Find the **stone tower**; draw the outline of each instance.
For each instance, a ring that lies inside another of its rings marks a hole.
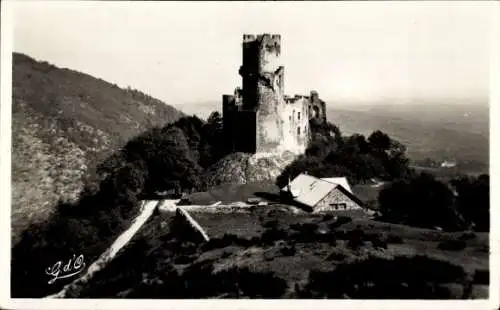
[[[256,138],[255,145],[257,153],[262,152],[271,152],[276,150],[283,141],[283,126],[280,115],[282,114],[284,90],[284,68],[280,62],[281,46],[281,39],[280,35],[272,35],[268,34],[256,35],[249,35],[245,34],[243,37],[243,63],[239,72],[242,77],[242,84],[243,88],[242,97],[242,109],[256,111]]]
[[[289,151],[299,154],[304,152],[309,143],[310,133],[309,122],[313,120],[320,122],[326,122],[325,104],[319,97],[317,92],[311,91],[310,96],[296,95],[292,97],[284,95],[284,68],[281,62],[281,36],[274,34],[266,34],[254,35],[244,34],[242,43],[243,59],[239,72],[242,78],[242,88],[237,87],[233,94],[223,95],[223,128],[228,151],[235,152],[258,153],[262,154]]]

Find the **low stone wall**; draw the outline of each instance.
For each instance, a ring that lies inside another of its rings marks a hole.
[[[175,220],[179,221],[183,220],[185,223],[184,227],[189,227],[192,232],[194,232],[194,234],[196,239],[200,239],[206,242],[210,240],[208,235],[198,222],[195,221],[187,211],[180,207],[179,206],[176,210],[176,216]]]

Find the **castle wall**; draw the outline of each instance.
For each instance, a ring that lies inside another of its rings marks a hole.
[[[241,110],[234,114],[234,127],[233,131],[235,135],[234,140],[235,149],[240,152],[252,153],[256,153],[257,149],[256,140],[256,112],[249,110]]]
[[[280,62],[281,43],[279,35],[273,35],[266,34],[262,35],[243,35],[243,64],[240,71],[243,81],[243,110],[251,110],[256,111],[256,152],[271,152],[276,150],[283,142],[284,136],[283,125],[280,119],[282,115],[283,95],[284,80],[283,77],[284,69]]]
[[[260,41],[253,35],[243,35],[242,60],[242,65],[240,68],[239,73],[242,78],[242,83],[243,109],[249,110],[256,109],[258,105],[257,88],[258,79],[260,72],[260,52],[261,46]]]
[[[272,35],[274,36],[264,35],[261,39],[261,43],[259,59],[259,77],[257,87],[258,110],[257,119],[257,152],[271,152],[277,149],[283,142],[284,136],[283,125],[280,118],[282,114],[281,109],[283,105],[283,68],[280,62],[280,36]]]
[[[309,113],[311,117],[312,118],[316,118],[323,122],[326,122],[327,117],[326,116],[326,107],[325,102],[320,99],[318,93],[315,91],[311,91],[310,101],[309,106]]]
[[[244,35],[243,37],[243,60],[239,72],[242,78],[243,89],[236,89],[234,96],[227,95],[223,96],[223,107],[224,129],[227,138],[232,150],[237,151],[256,153],[270,153],[288,150],[298,153],[304,152],[309,142],[309,120],[315,114],[322,121],[326,121],[325,103],[319,99],[317,92],[312,91],[310,97],[302,96],[297,96],[293,98],[285,98],[284,91],[284,68],[280,60],[281,46],[281,36],[266,34],[260,35]]]
[[[280,95],[268,87],[259,83],[258,89],[258,93],[260,104],[257,114],[257,152],[269,152],[278,147],[282,142],[284,133],[282,124],[280,120],[281,111],[280,111],[283,101]]]
[[[285,129],[284,147],[289,150],[293,150],[297,152],[304,152],[309,142],[309,116],[308,107],[309,101],[304,97],[297,97],[290,100],[287,100],[284,106],[283,117]]]

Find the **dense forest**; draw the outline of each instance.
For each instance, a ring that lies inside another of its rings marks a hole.
[[[19,234],[30,223],[44,220],[59,202],[76,203],[88,179],[94,177],[97,164],[114,153],[139,134],[157,126],[162,127],[166,124],[178,120],[184,114],[163,102],[130,87],[124,88],[78,71],[58,67],[47,62],[36,60],[24,54],[13,53],[12,85],[12,227],[15,244]]]

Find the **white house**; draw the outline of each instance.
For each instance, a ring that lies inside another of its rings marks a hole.
[[[341,210],[363,209],[363,202],[354,195],[346,178],[327,178],[321,179],[305,174],[300,174],[287,185],[280,190],[288,194],[290,198],[300,205],[315,212],[319,212]]]

